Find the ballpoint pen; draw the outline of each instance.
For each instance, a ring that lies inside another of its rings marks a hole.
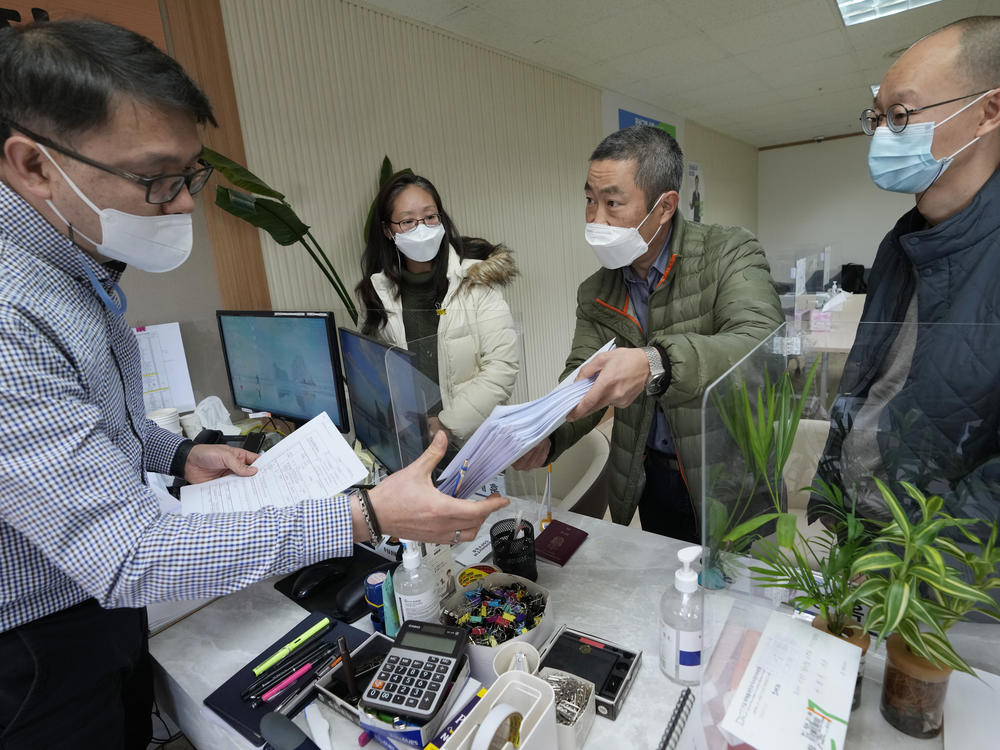
[[[269,702],[286,689],[291,686],[301,677],[309,672],[313,666],[311,663],[307,663],[294,672],[271,689],[263,694],[260,698],[265,702]]]
[[[545,509],[546,515],[540,522],[540,529],[544,530],[548,524],[552,522],[552,489],[551,478],[552,466],[550,462],[547,468],[546,479],[544,494]]]
[[[456,497],[459,489],[463,481],[469,465],[469,460],[465,459],[459,471],[455,486],[452,492],[452,496]]]
[[[252,670],[255,676],[259,676],[268,669],[279,662],[295,650],[319,635],[331,626],[329,618],[325,617],[324,618],[281,648]]]
[[[332,657],[338,653],[338,647],[323,640],[313,646],[305,649],[272,668],[242,691],[241,698],[245,700],[257,698],[308,662],[316,663]]]
[[[303,695],[311,690],[331,671],[342,661],[342,657],[338,655],[334,660],[326,659],[318,662],[311,672],[298,680],[296,688],[290,692],[274,710],[280,713],[284,713],[288,707],[302,699]]]

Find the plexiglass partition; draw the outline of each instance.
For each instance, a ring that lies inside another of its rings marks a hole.
[[[858,324],[852,310],[837,311],[844,317],[827,329],[798,331],[784,325],[709,388],[703,400],[703,450],[702,461],[704,629],[701,720],[707,748],[723,748],[745,738],[725,733],[719,725],[740,695],[735,689],[770,615],[802,590],[760,587],[760,574],[749,569],[777,551],[795,564],[791,546],[804,550],[812,575],[823,577],[830,545],[843,545],[843,536],[827,528],[847,511],[869,520],[873,530],[892,519],[888,491],[915,529],[924,519],[920,497],[940,496],[942,513],[964,520],[962,528],[943,519],[928,539],[947,537],[970,558],[943,555],[950,571],[973,586],[998,573],[989,565],[978,571],[970,561],[981,559],[991,526],[1000,516],[1000,326],[924,324],[914,322]],[[991,644],[999,629],[971,606],[944,599],[962,613],[955,624],[942,621],[956,651],[971,665],[997,671],[1000,660]],[[873,685],[861,692],[861,701],[879,702],[879,686]],[[871,549],[868,536],[850,554],[856,558]],[[862,620],[868,608],[857,601],[849,613]],[[922,583],[912,595],[933,598],[935,593]],[[813,615],[818,607],[799,599],[798,607]]]

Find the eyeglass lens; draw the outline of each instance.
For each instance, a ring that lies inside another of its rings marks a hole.
[[[885,115],[881,115],[872,109],[865,109],[860,119],[864,133],[868,135],[873,135],[884,116],[888,129],[896,134],[902,132],[907,126],[910,112],[903,104],[892,104],[888,109]]]
[[[408,231],[416,227],[417,223],[423,223],[428,226],[437,226],[440,222],[440,214],[432,214],[420,219],[407,219],[397,222],[392,222],[399,226],[402,231]]]
[[[167,203],[175,199],[186,183],[189,192],[193,197],[203,189],[212,173],[214,167],[206,166],[186,175],[171,175],[155,180],[148,185],[147,198],[148,202],[154,204]]]

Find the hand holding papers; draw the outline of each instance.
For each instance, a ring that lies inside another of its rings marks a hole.
[[[187,486],[181,489],[182,514],[254,511],[266,506],[286,507],[304,500],[333,496],[365,477],[368,473],[325,412],[296,430],[253,463],[259,472],[251,477],[228,476],[208,482]]]
[[[518,405],[497,406],[461,449],[439,478],[438,488],[443,492],[462,498],[468,498],[486,481],[507,467],[553,431],[591,388],[596,378],[575,381],[579,368],[558,384],[552,392],[537,400]],[[613,339],[593,356],[614,349]]]

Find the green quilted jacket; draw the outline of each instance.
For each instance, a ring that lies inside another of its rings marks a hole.
[[[763,248],[750,232],[742,228],[688,222],[675,213],[667,271],[650,297],[647,330],[645,335],[635,318],[621,270],[600,269],[579,286],[576,329],[563,378],[613,337],[618,347],[641,347],[655,342],[664,348],[671,364],[671,382],[665,393],[658,397],[667,419],[683,473],[700,518],[701,496],[701,407],[704,390],[784,321]],[[634,514],[644,486],[643,456],[654,411],[654,398],[641,394],[629,407],[615,410],[609,465],[610,514],[615,522],[628,525]],[[575,422],[564,424],[553,433],[550,461],[596,426],[602,416],[601,412]]]

